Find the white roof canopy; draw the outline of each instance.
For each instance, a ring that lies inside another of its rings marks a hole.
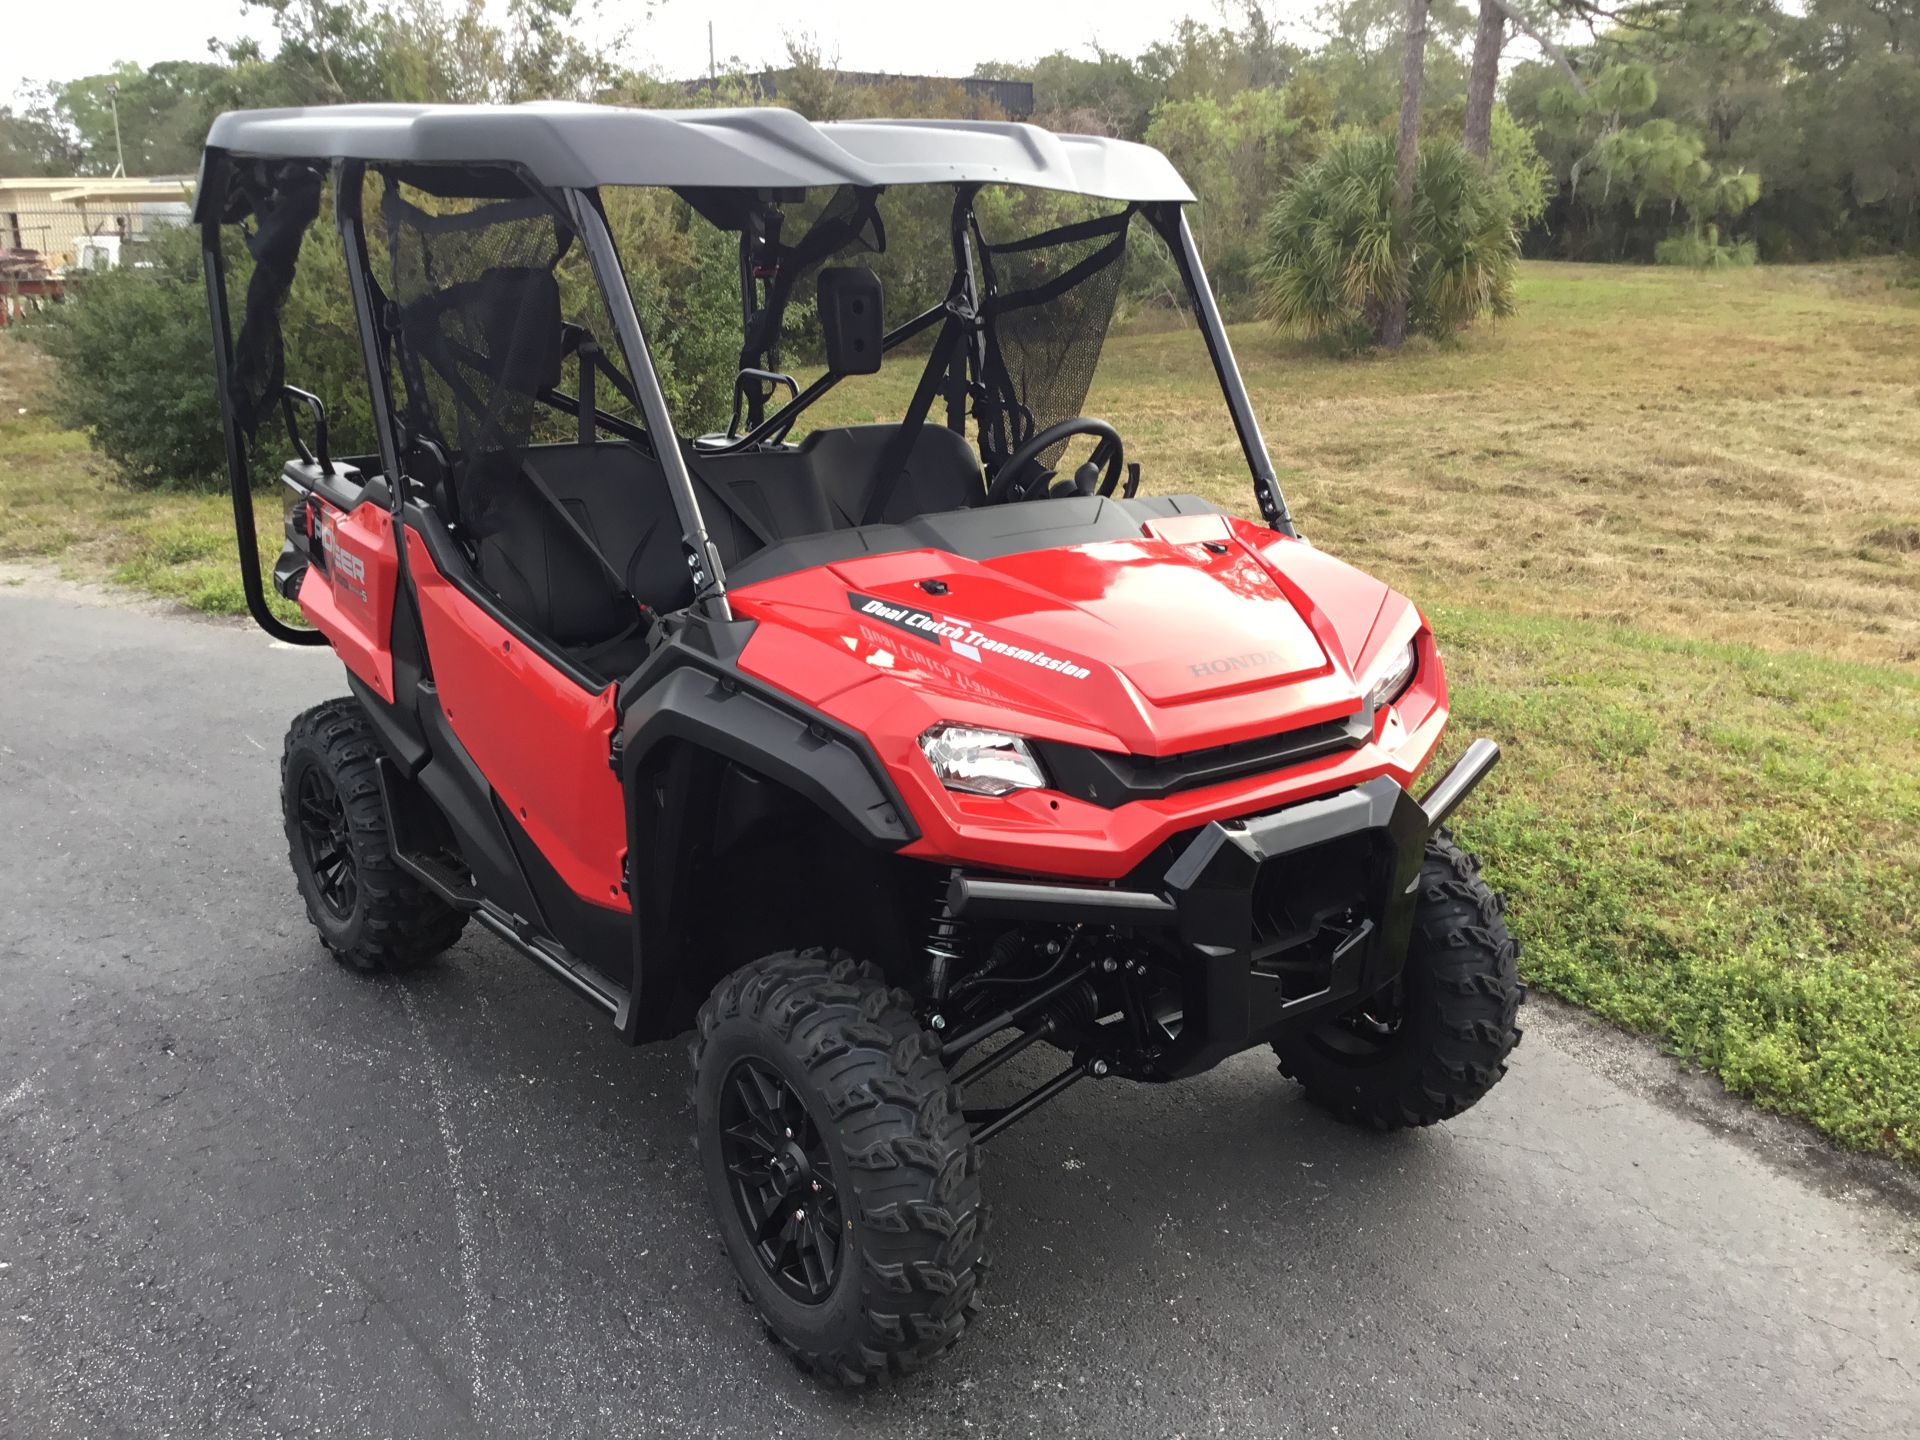
[[[403,105],[374,104],[226,113],[215,120],[207,148],[238,157],[344,159],[419,165],[513,164],[550,186],[642,185],[766,189],[789,187],[993,183],[1039,187],[1120,201],[1189,202],[1194,195],[1165,156],[1146,145],[1100,137],[1058,135],[1027,124],[956,120],[877,120],[814,124],[793,111],[775,108],[656,111],[563,102],[535,102],[509,106]]]

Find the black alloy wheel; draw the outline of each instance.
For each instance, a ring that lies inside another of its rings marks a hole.
[[[326,948],[341,962],[358,971],[407,970],[446,950],[460,935],[466,916],[401,868],[395,856],[378,765],[383,752],[366,713],[357,699],[345,698],[324,702],[297,716],[288,729],[281,767],[281,807],[289,859],[308,917]]]
[[[700,1165],[722,1238],[742,1291],[774,1338],[807,1369],[834,1384],[857,1385],[921,1368],[957,1342],[978,1311],[986,1214],[980,1191],[980,1157],[935,1037],[916,1015],[911,995],[887,984],[882,971],[841,953],[810,949],[771,953],[724,976],[701,1008],[691,1049],[693,1106]]]
[[[721,1149],[738,1215],[761,1266],[786,1295],[803,1304],[820,1304],[833,1294],[845,1248],[839,1198],[826,1145],[801,1099],[774,1068],[749,1056],[734,1064],[723,1083],[720,1103]]]
[[[344,921],[352,916],[358,896],[358,877],[346,809],[331,777],[315,764],[303,768],[297,787],[298,836],[303,858],[311,876],[317,897],[335,920]]]

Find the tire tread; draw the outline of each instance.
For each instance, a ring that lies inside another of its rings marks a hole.
[[[1404,1062],[1365,1067],[1339,1064],[1305,1034],[1274,1043],[1282,1074],[1301,1082],[1309,1100],[1345,1121],[1385,1131],[1428,1126],[1458,1116],[1480,1100],[1506,1073],[1508,1058],[1523,1036],[1516,1019],[1525,991],[1518,977],[1519,945],[1506,926],[1504,901],[1481,879],[1479,858],[1461,850],[1443,830],[1427,843],[1407,964],[1424,966],[1428,992],[1421,1012],[1408,1017],[1424,1038],[1424,1046]]]
[[[383,749],[358,699],[341,697],[315,706],[298,716],[289,728],[282,757],[282,801],[288,827],[289,859],[299,877],[301,866],[293,833],[291,771],[296,754],[307,748],[328,772],[346,808],[361,899],[358,922],[347,936],[335,935],[323,920],[314,898],[300,886],[308,917],[328,950],[344,965],[365,972],[414,969],[454,945],[464,928],[467,918],[407,873],[394,860],[376,764]]]
[[[842,1186],[843,1204],[855,1203],[862,1259],[859,1332],[831,1347],[809,1347],[767,1325],[774,1339],[806,1369],[837,1384],[853,1385],[917,1370],[955,1345],[978,1314],[985,1210],[980,1194],[978,1154],[933,1036],[919,1025],[906,992],[888,987],[878,969],[839,952],[812,949],[769,956],[724,978],[700,1010],[689,1055],[697,1078],[714,1032],[731,1020],[766,1026],[813,1081],[822,1107],[836,1122],[850,1171]]]

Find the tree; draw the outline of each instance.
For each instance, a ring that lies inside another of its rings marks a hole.
[[[1665,204],[1669,219],[1682,222],[1668,238],[1655,246],[1656,260],[1701,266],[1752,262],[1752,246],[1727,246],[1720,243],[1720,221],[1744,213],[1760,195],[1760,177],[1748,171],[1718,171],[1705,157],[1707,139],[1699,132],[1684,129],[1671,120],[1655,119],[1634,127],[1616,130],[1606,136],[1597,149],[1597,163],[1609,187],[1620,184],[1638,216],[1647,206]]]
[[[1288,90],[1244,89],[1223,103],[1211,97],[1164,101],[1157,107],[1144,139],[1169,156],[1200,198],[1190,218],[1215,289],[1225,305],[1251,291],[1259,257],[1262,214],[1289,176],[1312,158],[1323,139],[1316,124],[1290,115]]]
[[[76,173],[81,159],[76,139],[60,119],[52,92],[43,86],[26,90],[18,106],[0,106],[0,174],[26,177],[66,175]]]
[[[1517,244],[1512,225],[1512,199],[1493,172],[1450,137],[1434,137],[1421,145],[1412,200],[1406,217],[1396,214],[1397,145],[1384,135],[1352,129],[1342,132],[1283,194],[1268,217],[1262,288],[1263,312],[1283,327],[1355,348],[1380,341],[1389,310],[1397,302],[1403,307],[1408,331],[1443,341],[1477,317],[1510,313]]]
[[[1569,84],[1577,91],[1583,88],[1582,78],[1543,24],[1533,18],[1513,0],[1480,0],[1462,136],[1465,149],[1483,159],[1488,155],[1499,66],[1510,28],[1529,36],[1563,71]],[[1591,0],[1544,0],[1544,7],[1557,16],[1586,19],[1589,23],[1604,12]],[[1635,0],[1636,13],[1648,13],[1671,0]]]
[[[1462,135],[1463,145],[1469,153],[1483,158],[1488,155],[1491,141],[1492,119],[1500,60],[1506,37],[1507,16],[1495,0],[1480,0],[1478,21],[1470,70]]]
[[[1317,12],[1313,22],[1324,43],[1296,69],[1296,80],[1305,74],[1315,76],[1331,94],[1333,123],[1371,127],[1388,124],[1399,114],[1405,68],[1405,0],[1329,0]],[[1440,42],[1423,46],[1422,104],[1433,120],[1435,106],[1450,106],[1464,90],[1466,71],[1455,49],[1468,32],[1467,13],[1458,0],[1429,0],[1426,31]]]
[[[106,73],[85,77],[54,87],[58,112],[77,141],[84,172],[109,174],[123,154],[127,174],[193,174],[225,75],[224,67],[207,62],[161,62],[145,69],[125,61]],[[118,112],[118,142],[115,131],[115,108]]]
[[[1136,140],[1143,137],[1154,107],[1163,95],[1159,80],[1131,58],[1096,46],[1091,60],[1057,52],[1028,63],[988,63],[975,68],[977,77],[1027,80],[1034,85],[1036,124],[1065,132],[1102,135]]]
[[[1406,0],[1403,68],[1392,209],[1396,253],[1403,253],[1410,246],[1412,213],[1419,158],[1419,109],[1427,36],[1428,0]],[[1403,278],[1393,286],[1379,332],[1380,344],[1395,349],[1405,341],[1408,328],[1408,288]]]
[[[846,102],[838,71],[838,56],[825,54],[816,36],[809,34],[788,35],[785,42],[787,65],[775,74],[778,101],[813,121],[826,122],[845,118]]]

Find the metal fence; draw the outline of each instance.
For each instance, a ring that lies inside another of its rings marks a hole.
[[[186,219],[185,204],[157,206],[152,202],[90,202],[84,205],[60,204],[21,205],[0,198],[0,251],[34,252],[53,270],[108,268],[121,262],[157,229]]]

